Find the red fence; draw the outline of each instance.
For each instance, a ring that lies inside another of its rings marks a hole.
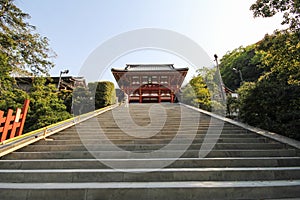
[[[23,108],[22,109],[18,108],[17,109],[14,116],[13,113],[14,113],[12,109],[9,109],[6,117],[3,116],[5,112],[0,110],[0,136],[1,134],[0,142],[1,142],[8,139],[16,137],[21,135],[23,130],[26,118],[27,113],[29,106],[29,102],[30,102],[27,98],[24,102]]]

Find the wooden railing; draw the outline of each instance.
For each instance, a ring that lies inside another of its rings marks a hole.
[[[5,140],[13,138],[21,135],[23,131],[27,113],[29,106],[29,102],[30,102],[27,98],[24,102],[23,109],[17,108],[15,114],[14,111],[11,109],[9,109],[7,113],[6,117],[4,117],[4,111],[0,110],[0,137],[1,135],[0,142],[6,141]]]
[[[119,105],[115,104],[110,106],[109,106],[93,111],[62,121],[27,133],[15,137],[11,139],[8,139],[2,142],[0,142],[0,158],[5,155],[33,143],[43,139],[47,140],[47,136],[48,137],[65,129],[74,125],[79,124],[84,121],[92,118],[96,116],[109,110],[113,109]]]

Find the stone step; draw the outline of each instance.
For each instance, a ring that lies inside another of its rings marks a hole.
[[[190,130],[206,131],[209,129],[208,128],[213,131],[220,131],[225,133],[229,133],[231,132],[237,134],[242,133],[246,133],[250,132],[246,130],[241,130],[232,128],[228,128],[224,127],[210,125],[206,127],[204,127],[200,125],[195,126],[194,123],[193,124],[189,124],[181,125],[180,128],[187,131]],[[93,125],[89,125],[87,126],[77,125],[75,129],[74,127],[74,132],[79,130],[83,132],[88,131],[98,131],[100,126],[104,131],[111,132],[120,131],[120,127],[117,126],[119,125],[114,125],[113,127],[109,127],[97,124]],[[160,127],[151,126],[151,128],[144,126],[146,127],[141,126],[137,128],[132,129],[132,130],[137,131],[150,131],[157,130],[170,131],[177,131],[179,128],[179,124],[184,122],[182,122],[178,121],[174,126],[170,125],[165,125],[164,127],[158,126]],[[126,126],[128,125],[123,125],[129,130],[131,128]],[[71,132],[73,131],[69,130],[65,132]]]
[[[77,127],[75,130],[62,132],[63,133],[72,133],[80,131],[82,133],[93,133],[93,132],[97,133],[100,127],[104,132],[113,134],[116,133],[123,133],[123,129],[128,131],[137,132],[153,132],[153,131],[157,132],[158,130],[162,132],[176,132],[179,130],[184,131],[188,131],[193,130],[193,131],[197,130],[199,134],[200,133],[206,133],[208,129],[200,127],[192,126],[186,125],[188,126],[184,126],[178,127],[180,126],[171,127],[165,128],[167,127],[156,127],[150,128],[144,127],[132,129],[128,128],[121,128],[121,129],[117,127],[112,128],[108,128],[100,126],[92,127],[91,126],[87,127]],[[228,129],[228,130],[221,128],[214,128],[210,127],[209,131],[216,132],[226,134],[235,134],[239,135],[240,134],[251,133],[251,132],[244,130],[240,130]]]
[[[0,184],[0,195],[3,200],[19,199],[44,200],[62,199],[67,200],[81,200],[104,199],[112,200],[141,199],[150,200],[154,199],[159,200],[197,200],[201,199],[210,200],[230,200],[237,199],[241,200],[246,199],[262,199],[279,198],[300,197],[300,180],[280,180],[278,181],[193,181],[167,182],[122,182],[100,183],[91,182],[81,183],[18,183],[4,182]]]
[[[42,144],[61,145],[82,144],[82,143],[87,144],[108,144],[112,143],[117,144],[134,144],[138,145],[147,144],[169,144],[171,140],[171,139],[167,140],[159,139],[129,139],[125,140],[117,139],[104,140],[100,139],[85,139],[77,138],[79,139],[67,140],[51,140],[53,141],[46,140],[42,140],[36,143],[37,144],[41,145]],[[265,143],[269,140],[265,138],[211,138],[209,139],[216,140],[220,143]],[[180,139],[180,141],[176,140],[180,144],[190,144],[192,140],[188,139]],[[204,140],[202,139],[194,139],[192,144],[202,144]]]
[[[85,139],[103,139],[107,138],[112,139],[135,139],[137,138],[132,135],[127,135],[126,133],[120,134],[122,133],[114,134],[107,134],[103,135],[97,134],[83,134],[81,133],[80,135],[76,134],[55,135],[50,137],[56,140],[69,140],[82,138]],[[163,133],[159,133],[149,138],[154,139],[171,139],[175,137],[175,136],[183,139],[198,138],[198,139],[206,137],[206,134],[196,134],[198,135],[192,134],[178,133],[178,135],[177,135],[173,133],[169,134]],[[245,134],[237,136],[234,134],[220,134],[222,135],[214,134],[210,134],[209,137],[216,138],[220,137],[221,138],[259,138],[259,136],[255,135]]]
[[[86,151],[87,149],[91,151],[95,151],[99,150],[108,151],[114,150],[115,147],[110,145],[105,144],[101,144],[101,146],[95,144],[93,145],[30,145],[19,151],[26,152],[34,152],[41,151],[39,152],[48,151]],[[229,149],[227,150],[246,149],[250,149],[254,150],[255,149],[259,150],[264,149],[277,149],[282,148],[282,144],[270,143],[239,143],[241,144],[233,143],[218,143],[216,144],[211,144],[215,150],[222,150]],[[166,146],[162,144],[157,144],[151,145],[147,144],[141,145],[128,144],[130,145],[118,145],[118,147],[123,149],[127,151],[131,151],[152,150],[157,150]],[[179,144],[173,145],[175,144],[171,144],[167,147],[172,150],[179,150],[183,149],[185,145]],[[193,144],[188,147],[188,150],[200,150],[201,146],[200,144]]]
[[[34,170],[0,170],[0,182],[26,183],[38,183],[65,182],[65,183],[88,182],[151,182],[159,180],[162,181],[216,181],[257,181],[280,180],[300,179],[300,167],[291,167],[261,168],[254,167],[256,168],[181,168],[151,169],[118,169],[120,170],[112,169],[58,169],[40,170],[42,169]]]
[[[156,151],[148,151],[133,152],[123,151],[118,151],[59,151],[37,152],[14,152],[4,157],[6,159],[59,159],[70,158],[74,159],[93,158],[95,157],[105,159],[112,158],[116,159],[129,158],[174,158],[178,157],[195,158],[199,157],[199,150],[188,150],[186,151],[178,150],[162,151],[164,150]],[[210,151],[207,157],[211,158],[216,157],[263,157],[274,157],[283,156],[292,157],[297,156],[294,149],[278,149],[274,150],[214,150]]]
[[[164,107],[167,118],[161,120],[163,129],[157,124],[150,127],[151,122],[149,108],[157,104],[132,104],[129,109],[130,117],[139,126],[126,128],[132,136],[125,134],[121,127],[127,125],[127,115],[118,116],[117,124],[111,110],[105,113],[69,128],[46,139],[5,156],[0,159],[0,199],[96,199],[150,199],[198,199],[228,199],[232,200],[245,199],[285,199],[291,197],[295,198],[300,197],[300,151],[279,142],[276,142],[261,135],[230,123],[214,119],[209,116],[177,104],[158,104]],[[161,118],[161,113],[154,106],[150,113],[156,121]],[[142,138],[146,134],[156,134],[148,138]],[[99,126],[106,134],[99,135]],[[114,110],[115,114],[123,108],[119,107]],[[198,133],[194,138],[192,130]],[[199,159],[199,153],[205,157]],[[186,115],[181,119],[183,111]]]
[[[48,159],[14,160],[0,160],[0,169],[97,169],[110,168],[106,165],[107,163],[113,166],[124,166],[124,168],[131,168],[138,169],[146,166],[153,167],[157,167],[161,166],[165,163],[170,163],[165,167],[170,168],[197,168],[216,167],[220,168],[235,167],[295,167],[300,166],[300,157],[260,157],[256,158],[240,157],[241,158],[235,157],[236,158],[230,157],[232,158],[178,158],[174,160],[169,158],[151,159],[103,159],[99,160],[95,159]]]

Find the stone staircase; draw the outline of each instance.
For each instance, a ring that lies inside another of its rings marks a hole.
[[[0,161],[0,199],[70,199],[74,200],[107,199],[160,199],[164,200],[207,199],[300,199],[300,161],[299,150],[286,144],[273,140],[235,125],[214,118],[178,104],[130,104],[129,109],[121,106],[58,133],[46,139],[2,157]]]

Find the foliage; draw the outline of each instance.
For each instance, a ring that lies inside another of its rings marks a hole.
[[[261,42],[261,45],[258,53],[261,54],[262,66],[269,70],[266,74],[262,75],[257,82],[255,88],[251,91],[252,95],[244,102],[244,106],[251,110],[253,118],[251,119],[245,115],[244,120],[252,124],[256,124],[260,127],[281,133],[292,138],[300,139],[299,129],[300,125],[300,48],[300,44],[296,34],[285,31],[276,31],[272,36],[267,35]],[[250,106],[251,97],[253,101],[256,98],[256,105]],[[255,106],[257,111],[253,110]]]
[[[300,85],[300,42],[297,38],[296,34],[285,31],[277,31],[272,35],[266,35],[264,39],[260,42],[260,46],[258,48],[258,54],[260,55],[262,62],[262,67],[266,69],[270,73],[276,74],[276,78],[281,81],[288,82],[288,84],[296,85]],[[265,75],[268,76],[268,73]]]
[[[66,106],[64,105],[62,100],[58,98],[57,90],[55,85],[45,85],[46,79],[41,77],[35,77],[33,81],[33,85],[31,90],[29,94],[30,104],[28,115],[25,125],[27,131],[34,130],[66,119],[72,116],[66,111]]]
[[[5,111],[10,108],[22,107],[25,98],[30,98],[30,104],[24,131],[27,132],[68,118],[71,115],[67,112],[63,101],[58,98],[58,93],[53,85],[45,85],[45,78],[39,78],[38,75],[46,75],[53,64],[50,60],[54,55],[48,45],[48,39],[35,32],[35,27],[26,22],[30,15],[22,12],[19,8],[15,6],[13,0],[0,0],[0,68],[1,72],[0,81],[0,109]],[[37,77],[33,77],[33,86],[31,92],[27,93],[19,89],[12,75],[34,75]]]
[[[110,105],[114,104],[116,99],[116,93],[114,88],[114,84],[110,82],[91,82],[93,83],[88,83],[88,88],[80,87],[75,88],[73,92],[73,93],[68,96],[64,94],[61,98],[67,97],[65,100],[65,104],[66,106],[71,108],[72,112],[74,115],[78,115],[86,113],[94,110],[100,108]]]
[[[211,99],[209,91],[206,84],[201,76],[198,76],[191,79],[190,84],[193,89],[193,90],[195,93],[196,97],[194,100],[198,106],[200,108],[206,110],[210,110],[211,102],[210,98]]]
[[[282,134],[293,138],[300,139],[299,129],[300,123],[300,48],[300,44],[295,33],[287,31],[276,31],[273,35],[265,35],[264,39],[255,44],[254,49],[254,55],[249,57],[243,57],[243,54],[239,54],[235,57],[227,56],[236,54],[234,52],[230,53],[222,59],[221,65],[229,68],[241,60],[245,59],[251,61],[255,60],[256,67],[263,71],[259,76],[254,76],[252,82],[245,82],[242,86],[238,88],[239,98],[239,102],[230,102],[239,106],[241,120],[249,124],[256,126]],[[232,106],[228,100],[228,107]],[[227,70],[223,69],[223,73]]]
[[[95,105],[95,109],[97,109],[114,104],[115,102],[116,104],[116,93],[115,88],[113,83],[108,81],[100,81],[102,82],[90,83],[89,82],[88,86],[92,94],[93,97],[94,95]]]
[[[257,82],[253,88],[243,89],[238,92],[242,95],[240,100],[241,104],[241,115],[242,120],[250,124],[288,136],[293,138],[300,139],[299,131],[300,125],[300,88],[294,85],[289,85],[285,83],[276,80],[276,76],[266,79],[264,78]]]
[[[72,114],[73,110],[72,109],[72,104],[73,92],[75,91],[69,90],[60,90],[58,93],[58,98],[62,100],[64,105],[66,106],[66,111],[67,111]]]
[[[182,102],[202,109],[210,111],[221,111],[223,110],[223,106],[220,102],[219,95],[219,89],[216,70],[215,68],[212,69],[204,68],[200,70],[198,70],[198,75],[192,79],[190,80],[189,84],[184,87],[182,91],[182,96],[181,100]]]
[[[246,47],[240,47],[230,52],[229,52],[225,55],[222,57],[220,65],[220,69],[224,83],[227,87],[233,90],[235,90],[240,86],[241,86],[242,81],[250,81],[255,81],[261,76],[263,72],[263,68],[260,68],[260,63],[261,61],[256,52],[257,45],[250,45]],[[242,80],[238,72],[238,70],[240,70],[242,75]],[[237,71],[232,70],[235,68]]]
[[[74,115],[78,115],[82,114],[95,110],[95,106],[93,101],[93,97],[91,92],[89,89],[82,87],[77,87],[73,92],[72,99],[71,104],[72,102],[72,110]]]
[[[0,0],[0,52],[5,55],[8,59],[8,63],[11,67],[11,72],[19,74],[29,74],[29,72],[33,72],[35,74],[47,74],[48,70],[53,67],[53,63],[49,59],[55,56],[55,55],[48,46],[48,40],[46,37],[42,37],[37,33],[35,31],[35,27],[26,22],[26,20],[31,17],[27,14],[22,12],[19,8],[15,6],[13,0]]]
[[[29,96],[23,91],[17,88],[16,83],[12,77],[10,75],[11,67],[8,63],[8,58],[0,52],[0,69],[1,73],[0,80],[0,110],[4,110],[5,111],[9,109],[10,108],[15,110],[17,107],[21,108],[25,99]]]
[[[222,81],[219,79],[219,75],[216,67],[212,68],[208,68],[204,67],[203,68],[198,70],[198,76],[202,76],[205,83],[210,94],[210,101],[211,101],[210,105],[210,109],[208,109],[209,111],[216,112],[222,115],[224,115],[225,107],[224,103],[222,99],[221,89],[221,85],[223,85]]]
[[[208,90],[209,89],[211,96],[218,94],[220,89],[220,81],[218,77],[217,68],[208,68],[204,67],[202,68],[197,70],[199,76],[203,77],[203,80],[207,86]],[[213,98],[215,97],[211,97]]]
[[[253,11],[254,17],[271,17],[278,13],[284,13],[283,18],[282,25],[287,24],[289,25],[290,30],[299,32],[300,28],[300,1],[298,0],[256,0],[256,2],[249,9]]]
[[[7,57],[0,54],[0,70],[3,72],[0,77],[1,96],[0,97],[0,109],[5,111],[11,108],[15,110],[17,107],[21,108],[25,99],[30,99],[30,105],[25,126],[24,132],[27,132],[66,119],[70,117],[69,113],[67,112],[62,100],[59,100],[56,89],[54,85],[50,85],[46,86],[45,83],[46,79],[37,77],[33,78],[33,85],[32,89],[28,94],[24,91],[18,88],[14,78],[10,76],[11,67],[6,61]]]
[[[196,99],[196,95],[194,90],[192,86],[189,84],[188,84],[184,87],[183,88],[181,92],[182,93],[181,102],[198,108],[200,106],[197,103]]]
[[[234,119],[239,117],[238,114],[240,108],[239,99],[236,97],[232,97],[231,95],[227,95],[226,108],[226,117],[231,118],[233,118]]]
[[[245,82],[237,91],[239,98],[238,96],[238,101],[237,103],[240,111],[239,116],[242,120],[251,124],[254,124],[250,122],[246,119],[249,115],[249,119],[252,115],[256,116],[256,104],[257,102],[255,98],[256,98],[253,94],[253,92],[252,92],[255,87],[256,83],[254,82]],[[244,102],[248,101],[248,105]],[[248,106],[254,107],[253,108],[253,109],[249,107]],[[254,100],[252,99],[250,98],[254,98]],[[255,111],[252,110],[254,109]]]
[[[93,94],[95,94],[97,88],[98,82],[90,82],[89,84],[88,82],[88,87],[89,91]]]

